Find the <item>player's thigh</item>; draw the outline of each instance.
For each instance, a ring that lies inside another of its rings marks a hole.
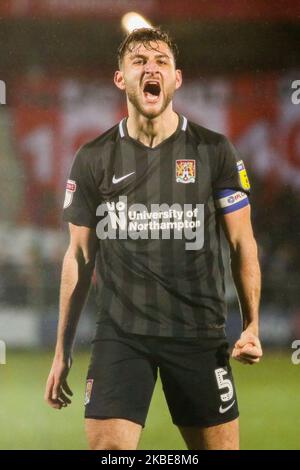
[[[89,446],[91,450],[135,450],[137,449],[141,433],[142,427],[141,425],[125,419],[85,419],[85,428]]]
[[[238,418],[232,421],[218,425],[204,428],[198,427],[183,427],[179,426],[179,429],[189,450],[239,450],[239,421]]]
[[[229,361],[228,343],[225,339],[209,340],[196,339],[192,341],[180,340],[167,343],[160,357],[160,373],[164,391],[173,422],[178,427],[190,427],[202,429],[229,423],[238,418],[238,411],[237,400],[232,373]]]
[[[111,419],[128,421],[138,425],[144,426],[157,376],[157,367],[142,340],[138,337],[126,334],[118,329],[113,324],[103,330],[102,335],[93,344],[92,355],[87,377],[85,400],[85,418],[95,420],[106,420]],[[130,429],[135,427],[130,424]]]

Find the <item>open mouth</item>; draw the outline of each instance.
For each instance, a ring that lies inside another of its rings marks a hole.
[[[161,90],[159,82],[151,81],[147,81],[144,86],[143,91],[145,97],[147,101],[151,102],[155,102],[158,101],[160,94]]]

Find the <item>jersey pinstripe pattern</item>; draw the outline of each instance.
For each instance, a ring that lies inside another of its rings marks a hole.
[[[81,148],[75,157],[69,179],[76,183],[76,189],[72,195],[72,201],[64,211],[64,219],[74,224],[96,228],[99,220],[95,213],[99,204],[117,202],[126,195],[128,208],[133,204],[143,204],[150,213],[152,204],[166,204],[170,207],[177,203],[181,208],[186,204],[204,204],[204,246],[197,250],[186,250],[186,239],[174,239],[172,229],[170,239],[116,239],[100,239],[96,262],[97,292],[100,320],[109,314],[124,331],[145,335],[175,337],[223,337],[226,318],[226,308],[224,296],[224,270],[221,252],[217,198],[223,198],[219,207],[224,206],[224,195],[226,190],[241,191],[247,194],[249,188],[244,188],[236,165],[240,158],[231,144],[224,136],[189,121],[183,116],[179,116],[179,124],[175,133],[156,147],[150,148],[131,138],[128,134],[125,119],[101,136]],[[195,175],[195,181],[184,184],[175,180],[181,161],[190,161]]]

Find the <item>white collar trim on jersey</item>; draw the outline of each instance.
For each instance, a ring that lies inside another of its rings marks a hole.
[[[186,131],[187,125],[187,119],[186,117],[182,115],[183,121],[181,129],[182,131]]]
[[[120,121],[119,125],[119,129],[120,137],[123,138],[125,137],[125,134],[123,126],[123,122],[124,122],[126,118],[124,118]],[[187,119],[186,117],[182,115],[182,120],[183,120],[181,128],[182,131],[186,131],[187,125]]]
[[[120,122],[119,125],[119,132],[122,139],[125,135],[123,127],[123,123],[125,119],[124,117]]]

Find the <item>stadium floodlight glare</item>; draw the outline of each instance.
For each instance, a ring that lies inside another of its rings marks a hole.
[[[121,23],[122,23],[122,27],[129,33],[133,31],[134,29],[145,28],[153,28],[153,27],[150,22],[145,19],[144,17],[139,14],[135,12],[130,12],[123,15]]]

